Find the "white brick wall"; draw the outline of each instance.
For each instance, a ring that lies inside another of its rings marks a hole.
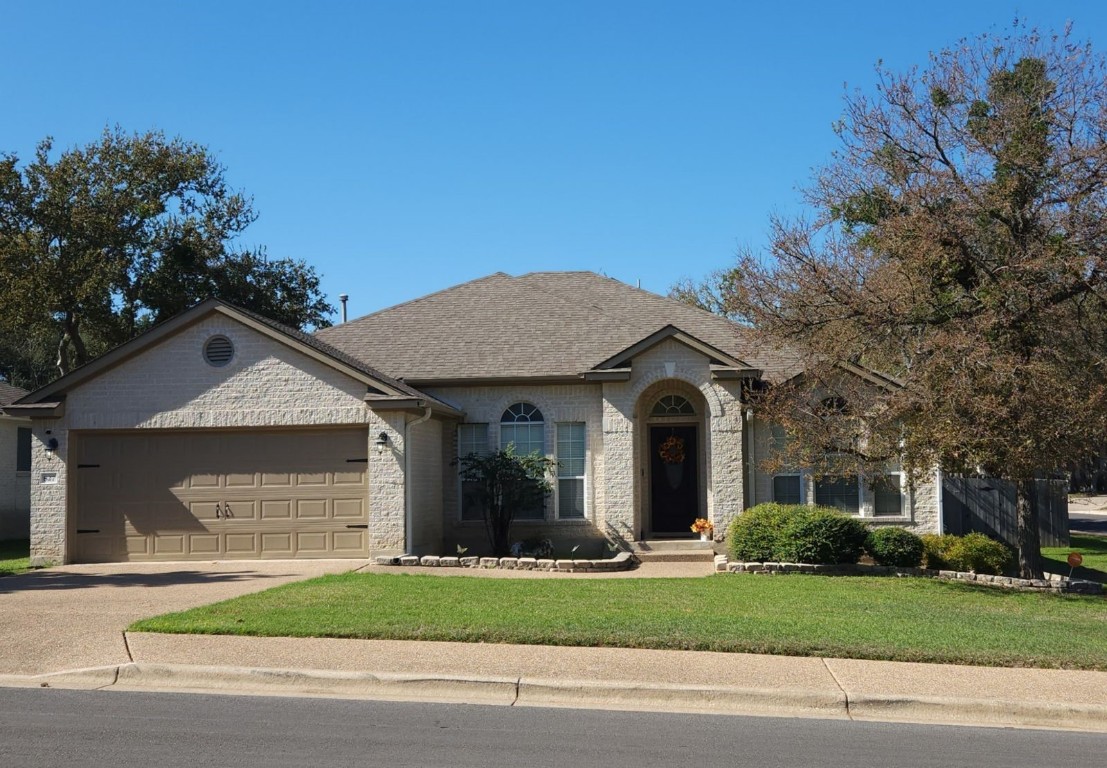
[[[17,453],[18,429],[32,427],[30,421],[7,418],[0,413],[0,540],[27,538],[29,530],[30,473],[17,471]]]
[[[69,430],[241,428],[277,426],[367,424],[388,429],[399,416],[377,419],[363,402],[366,385],[224,316],[215,314],[69,391],[62,420],[35,422],[32,456],[31,499],[32,510],[31,543],[33,561],[38,564],[65,562],[66,553],[66,463]],[[398,473],[386,456],[376,463],[375,451],[370,450],[370,550],[402,547],[403,514],[402,463]],[[226,335],[235,346],[234,359],[220,369],[209,365],[202,358],[203,342],[213,334]],[[58,451],[49,454],[43,446],[48,428],[59,443]],[[399,519],[394,485],[399,482]],[[55,482],[44,482],[44,476],[52,474]],[[370,429],[370,441],[378,433]],[[374,478],[382,484],[374,489]]]
[[[588,523],[555,520],[556,499],[550,498],[546,521],[518,521],[512,531],[519,539],[548,536],[556,540],[595,540],[604,534],[630,540],[638,539],[648,523],[644,516],[647,499],[641,456],[648,450],[648,411],[660,395],[679,391],[694,400],[702,426],[701,487],[703,491],[703,511],[722,533],[730,517],[742,509],[742,418],[736,383],[711,381],[708,358],[676,341],[668,340],[633,359],[631,381],[558,385],[486,387],[442,387],[429,392],[466,411],[466,422],[489,424],[490,448],[499,448],[499,421],[505,409],[517,401],[530,402],[543,412],[547,456],[556,452],[554,423],[565,421],[585,421],[588,451],[586,488]],[[486,546],[482,523],[459,523],[456,473],[445,473],[443,509],[445,548],[451,552],[455,543],[480,549]],[[445,435],[449,459],[456,455],[456,435]]]

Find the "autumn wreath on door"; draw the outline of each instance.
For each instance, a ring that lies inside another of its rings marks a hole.
[[[659,454],[665,467],[666,480],[671,490],[676,490],[682,485],[685,458],[684,439],[672,434],[662,442],[659,448]]]

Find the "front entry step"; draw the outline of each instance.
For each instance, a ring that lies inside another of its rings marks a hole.
[[[658,539],[633,542],[633,550],[638,559],[643,562],[713,562],[715,553],[715,542],[689,539]]]

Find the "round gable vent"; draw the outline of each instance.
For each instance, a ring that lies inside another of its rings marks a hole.
[[[216,335],[209,338],[204,344],[203,353],[205,361],[209,364],[215,367],[222,367],[228,364],[234,356],[234,348],[232,342],[227,337],[220,335]]]

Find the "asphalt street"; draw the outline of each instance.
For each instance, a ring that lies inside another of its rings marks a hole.
[[[588,765],[636,768],[682,765],[770,768],[788,766],[840,768],[845,765],[921,768],[968,766],[979,768],[1103,765],[1107,736],[1068,732],[798,719],[714,716],[339,700],[0,688],[0,753],[4,766],[35,767],[153,765],[163,768],[233,765],[237,768],[289,768],[380,765],[465,767],[499,765],[549,766]]]

